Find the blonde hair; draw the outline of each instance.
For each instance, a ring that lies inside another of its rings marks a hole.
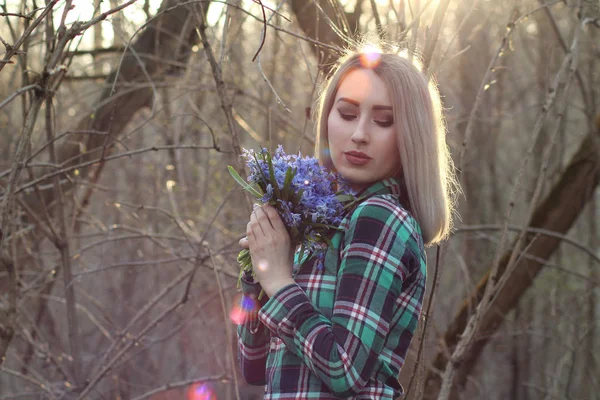
[[[452,224],[455,195],[458,191],[458,185],[452,161],[446,141],[446,126],[437,84],[424,73],[416,56],[394,51],[383,52],[371,51],[354,51],[341,58],[338,65],[324,87],[320,97],[317,109],[317,138],[315,148],[315,154],[322,164],[334,170],[330,155],[327,130],[328,118],[341,82],[348,73],[356,69],[370,68],[383,80],[387,87],[392,100],[393,116],[397,128],[398,148],[402,168],[397,178],[405,183],[411,213],[420,225],[425,245],[438,243],[449,235]]]

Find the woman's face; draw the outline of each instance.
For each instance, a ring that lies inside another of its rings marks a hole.
[[[400,157],[398,152],[396,126],[393,119],[392,104],[386,85],[381,78],[370,69],[358,69],[351,72],[343,78],[337,92],[327,123],[330,155],[335,168],[349,183],[352,188],[358,191],[363,189],[375,182],[395,175],[400,170]]]

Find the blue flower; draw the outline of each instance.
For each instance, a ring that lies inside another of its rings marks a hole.
[[[301,153],[294,155],[287,155],[280,144],[272,155],[266,148],[261,148],[259,152],[249,149],[244,149],[242,155],[250,172],[246,180],[261,189],[261,195],[259,199],[264,203],[270,202],[278,211],[287,229],[293,244],[301,244],[310,251],[319,248],[329,234],[331,228],[338,226],[343,218],[346,201],[353,201],[353,196],[345,197],[351,199],[343,202],[337,196],[341,194],[350,195],[354,194],[344,180],[337,174],[330,173],[313,157],[303,157]]]

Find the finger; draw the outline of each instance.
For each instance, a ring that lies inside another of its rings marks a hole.
[[[260,235],[264,236],[265,232],[263,227],[260,223],[256,212],[252,212],[250,220],[249,226],[250,225],[251,234],[254,235]]]
[[[287,231],[279,214],[275,208],[269,205],[263,206],[263,210],[268,217],[272,226],[274,230],[280,232]]]
[[[247,237],[245,237],[239,240],[239,245],[244,248],[249,248],[249,242]]]
[[[255,215],[256,213],[257,219],[261,225],[261,226],[265,232],[269,229],[274,229],[274,228],[269,216],[268,216],[263,208],[264,207],[260,207],[254,210]]]

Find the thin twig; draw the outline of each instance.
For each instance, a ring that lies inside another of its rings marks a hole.
[[[13,160],[12,166],[7,185],[3,196],[0,202],[0,265],[2,265],[7,269],[9,277],[8,282],[8,308],[5,312],[6,316],[6,324],[0,331],[0,367],[4,363],[7,348],[14,335],[14,323],[17,316],[16,311],[16,307],[18,292],[18,274],[17,267],[5,249],[5,245],[11,234],[10,228],[12,224],[13,201],[17,193],[16,189],[18,184],[21,172],[24,167],[23,161],[26,156],[26,150],[30,142],[37,115],[43,102],[43,96],[34,96],[34,99],[26,116],[24,126],[18,140],[17,147]],[[12,240],[13,245],[16,240]]]
[[[577,61],[577,53],[580,34],[586,22],[584,20],[578,27],[573,40],[570,53],[566,56],[560,69],[556,75],[551,90],[547,95],[545,103],[533,129],[533,133],[530,142],[531,144],[527,155],[522,162],[509,199],[510,204],[504,218],[504,225],[489,276],[483,295],[474,314],[470,317],[466,327],[451,357],[446,366],[442,381],[442,385],[439,393],[438,400],[445,400],[449,398],[457,375],[462,363],[466,358],[478,331],[481,318],[487,312],[495,293],[500,270],[500,262],[506,238],[507,227],[513,208],[514,196],[523,176],[527,162],[548,114],[554,104],[557,94],[559,84],[563,81],[563,77],[567,70],[571,70],[571,76]],[[518,248],[510,255],[513,261]],[[501,284],[505,283],[504,279]]]
[[[418,15],[412,19],[410,23],[405,27],[396,40],[399,43],[404,41],[409,32],[413,29],[413,38],[417,37],[415,32],[418,31],[419,23],[420,25],[421,18],[430,5],[431,5],[435,2],[433,0],[429,0],[425,5],[420,11]],[[409,4],[410,6],[410,1]]]
[[[30,16],[18,13],[2,12],[0,12],[0,16],[6,17],[15,16],[13,17],[23,18],[28,20],[32,20],[34,18]]]
[[[374,18],[375,19],[376,27],[380,39],[383,39],[385,34],[380,18],[375,1],[376,0],[370,0],[371,7]]]
[[[237,379],[237,375],[235,371],[236,365],[234,354],[231,344],[232,333],[230,327],[230,323],[229,319],[220,276],[215,263],[209,246],[206,246],[206,250],[210,258],[213,268],[218,288],[224,323],[227,337],[226,344],[229,357],[231,370],[231,374],[233,378],[236,397],[237,400],[240,400],[239,388]]]
[[[256,52],[252,59],[252,62],[256,61],[255,60],[258,56],[263,47],[266,40],[267,26],[267,21],[264,4],[263,5],[261,0],[252,0],[256,3],[260,5],[262,13],[263,19],[263,28],[261,32],[261,41],[259,47]]]
[[[68,237],[64,210],[65,202],[60,178],[57,174],[54,178],[54,189],[57,202],[56,206],[59,229],[59,233],[54,243],[61,256],[61,264],[62,269],[67,321],[67,328],[70,352],[73,359],[72,370],[76,386],[79,386],[81,379],[81,348],[78,318],[76,310],[76,300],[74,288],[72,284],[72,273],[69,241]],[[45,126],[48,142],[50,142],[49,151],[50,162],[56,164],[57,158],[53,138],[54,134],[52,112],[52,96],[46,98],[45,121]]]
[[[81,304],[76,304],[76,309],[88,317],[89,321],[94,325],[103,336],[108,339],[112,339],[112,335],[110,333],[108,328],[104,327],[100,321],[96,317],[90,309]],[[23,308],[27,306],[24,304],[29,298],[34,297],[40,298],[46,300],[53,301],[62,304],[66,306],[67,302],[65,298],[60,297],[51,295],[43,294],[28,294],[22,298],[18,308]]]
[[[129,340],[126,345],[121,348],[110,361],[106,362],[109,356],[116,347],[127,336],[131,327],[157,303],[161,299],[192,273],[193,270],[188,270],[183,272],[176,277],[155,296],[150,302],[146,304],[117,336],[101,361],[98,365],[101,369],[91,378],[77,399],[81,400],[86,398],[86,396],[113,367],[117,361],[149,331],[173,311],[183,304],[180,299],[167,308],[162,312],[136,335],[133,339]]]
[[[423,65],[425,70],[429,71],[434,51],[442,28],[445,15],[450,2],[450,0],[443,0],[438,2],[438,6],[435,12],[433,21],[430,26],[431,28],[428,32],[427,40],[425,44],[425,48],[423,58]]]
[[[429,296],[427,309],[422,318],[424,322],[419,337],[419,346],[416,359],[414,370],[412,374],[406,391],[404,396],[407,398],[411,391],[412,386],[418,373],[421,361],[422,350],[423,350],[427,332],[427,326],[431,316],[431,311],[434,300],[434,294],[436,293],[439,280],[438,278],[440,263],[440,254],[441,246],[447,246],[446,241],[441,245],[437,245],[436,254],[436,261],[434,271],[433,282],[431,292]]]
[[[59,0],[51,0],[47,5],[43,12],[29,26],[23,34],[17,41],[17,42],[8,49],[3,60],[0,60],[0,73],[6,64],[11,63],[10,58],[18,52],[18,50],[25,41],[50,12]]]
[[[483,95],[487,88],[490,80],[491,75],[495,72],[495,66],[499,58],[503,55],[517,24],[526,20],[531,15],[560,1],[561,0],[553,0],[553,1],[522,15],[514,21],[508,23],[506,32],[502,39],[501,43],[489,64],[476,95],[474,104],[473,104],[465,130],[464,137],[459,154],[457,173],[459,179],[464,169],[465,156],[470,139],[472,135],[475,123],[475,118],[483,99]]]
[[[0,109],[1,109],[8,104],[15,98],[24,93],[31,90],[41,90],[40,86],[36,84],[32,84],[32,85],[25,86],[21,88],[12,94],[3,101],[0,104]]]
[[[562,234],[544,229],[528,226],[507,225],[506,228],[512,231],[520,231],[525,230],[528,232],[539,234],[559,239],[583,251],[595,261],[600,264],[600,257],[597,255],[595,250],[584,245],[578,241]],[[482,225],[466,225],[458,227],[453,230],[453,234],[477,231],[495,231],[504,229],[504,225],[496,224]]]
[[[4,367],[0,367],[0,372],[7,373],[5,374],[11,375],[24,380],[31,384],[32,384],[41,389],[51,399],[56,399],[56,398],[50,389],[51,387],[50,385],[41,382],[35,379],[28,375],[22,374],[20,372]]]
[[[575,72],[579,88],[581,92],[585,107],[586,112],[593,115],[593,108],[591,107],[592,103],[591,97],[588,91],[582,75],[578,68]],[[555,18],[548,7],[543,7],[546,15],[550,21],[551,26],[561,46],[565,53],[570,52],[566,42],[561,33]]]
[[[438,73],[441,70],[446,58],[446,56],[452,45],[473,12],[476,8],[480,0],[473,0],[471,5],[469,9],[458,26],[453,36],[446,46],[445,50],[440,57],[437,66]],[[451,57],[448,61],[452,60],[459,55],[465,52],[471,46],[466,46],[466,48],[459,51]]]
[[[234,150],[236,156],[235,161],[241,171],[244,167],[241,157],[241,149],[239,137],[236,130],[232,110],[232,104],[227,95],[224,82],[222,76],[222,72],[216,60],[210,43],[206,34],[206,23],[204,11],[204,6],[200,3],[202,13],[198,13],[195,9],[193,12],[199,24],[198,32],[200,36],[205,52],[207,58],[210,64],[219,97],[221,107],[225,115]],[[252,199],[250,194],[246,192],[245,195],[246,202],[249,210],[252,204]]]
[[[257,65],[260,73],[272,92],[275,96],[277,100],[278,104],[282,105],[285,111],[291,113],[290,109],[284,102],[279,95],[269,79],[263,71],[261,61],[259,55]],[[266,33],[266,24],[265,29],[261,34],[261,41],[265,41],[264,40]],[[265,24],[269,23],[275,14],[273,14],[267,22],[265,19]],[[281,6],[283,6],[284,2],[281,2],[276,10],[278,11]],[[259,54],[257,51],[257,55]]]
[[[177,149],[215,149],[214,146],[184,145],[180,145],[176,146],[172,145],[164,145],[160,146],[153,146],[112,155],[105,157],[103,161],[108,161],[120,158],[128,157],[153,151]],[[41,177],[20,186],[15,192],[15,195],[27,189],[36,184],[38,184],[55,176],[60,175],[88,166],[98,163],[101,159],[94,159],[79,164],[61,168],[60,169],[49,173]]]
[[[90,55],[94,56],[107,53],[120,53],[125,51],[125,47],[121,46],[112,46],[108,47],[97,48],[88,50],[75,50],[67,51],[64,53],[66,57],[69,57],[85,55]]]
[[[237,156],[235,161],[242,167],[240,160],[241,150],[239,143],[239,139],[235,127],[232,111],[232,106],[225,91],[223,78],[222,77],[222,72],[217,63],[209,41],[206,35],[206,23],[204,13],[199,13],[194,10],[194,14],[199,24],[199,29],[198,29],[205,52],[211,68],[219,96],[221,107],[224,111],[228,126],[232,139],[234,150]],[[204,6],[201,3],[202,11]]]
[[[526,171],[526,167],[534,151],[539,136],[542,130],[547,118],[555,103],[559,91],[559,87],[563,82],[565,74],[570,71],[566,78],[567,82],[565,89],[566,91],[570,87],[570,83],[578,57],[578,50],[580,34],[583,27],[581,23],[575,33],[570,52],[565,58],[559,70],[556,75],[546,98],[540,114],[539,114],[534,126],[530,141],[530,146],[525,157],[522,160],[509,199],[509,206],[504,217],[505,224],[508,225],[514,208],[514,199]],[[507,229],[504,229],[498,246],[496,252],[495,260],[492,269],[495,273],[490,274],[490,278],[487,283],[486,292],[491,286],[497,283],[498,266],[504,249],[504,241]],[[523,229],[514,247],[506,270],[509,271],[514,263],[516,255],[523,240],[526,231]],[[529,212],[530,216],[525,220],[529,220],[538,197],[541,195],[542,179],[538,179]],[[547,149],[545,160],[541,166],[542,173],[547,167],[547,163],[550,156],[550,149]],[[505,277],[509,276],[509,273],[504,273]],[[554,137],[559,132],[557,128]]]

